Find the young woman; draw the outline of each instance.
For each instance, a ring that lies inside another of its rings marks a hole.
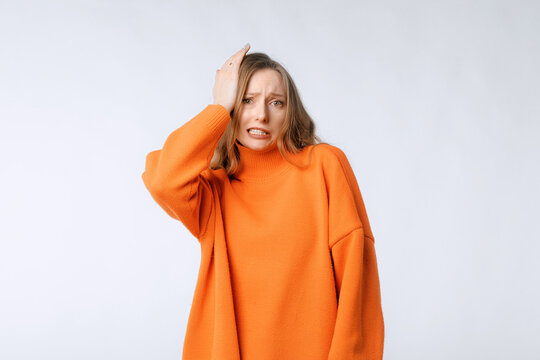
[[[183,359],[314,360],[383,359],[384,325],[374,239],[356,178],[346,156],[338,147],[322,142],[315,134],[315,125],[303,106],[293,80],[283,66],[262,53],[246,54],[249,49],[247,45],[230,57],[217,72],[213,92],[214,103],[206,106],[200,113],[170,134],[161,149],[148,153],[142,178],[153,199],[172,217],[182,222],[197,239],[201,247],[201,264],[183,346]]]

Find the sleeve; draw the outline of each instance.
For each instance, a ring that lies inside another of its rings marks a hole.
[[[204,232],[214,204],[212,182],[208,173],[209,166],[218,142],[230,120],[230,114],[223,105],[210,104],[192,119],[171,133],[167,138],[161,150],[152,151],[146,155],[145,169],[141,176],[145,186],[155,201],[169,216],[182,222],[191,233],[198,239]]]
[[[328,360],[351,360],[356,359],[368,360],[383,359],[384,337],[384,326],[377,261],[373,237],[362,197],[353,171],[344,153],[334,146],[333,151],[338,160],[330,171],[329,200],[329,245],[333,263],[338,305],[337,315]]]

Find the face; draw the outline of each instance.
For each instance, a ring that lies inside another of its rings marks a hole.
[[[286,90],[280,73],[272,69],[261,69],[252,74],[247,86],[242,102],[238,117],[239,121],[239,132],[237,135],[237,140],[246,147],[256,150],[261,150],[265,148],[276,140],[279,134],[280,128],[285,120],[286,108]],[[248,129],[258,128],[265,132],[264,134],[260,132],[249,133]]]

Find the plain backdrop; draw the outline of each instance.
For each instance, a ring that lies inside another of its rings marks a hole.
[[[540,71],[540,4],[536,1],[265,1],[0,1],[0,358],[4,360],[49,359],[181,359],[184,336],[200,262],[200,245],[181,223],[169,217],[153,200],[141,180],[147,152],[161,148],[168,135],[213,102],[212,91],[216,70],[248,41],[252,52],[263,51],[284,65],[291,74],[322,139],[342,148],[354,169],[375,237],[385,324],[385,360],[539,359],[540,355],[539,237]]]

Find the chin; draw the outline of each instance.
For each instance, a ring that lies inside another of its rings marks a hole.
[[[261,150],[267,147],[267,146],[271,143],[266,141],[265,142],[261,142],[251,143],[249,145],[250,148],[258,150]]]
[[[258,150],[262,150],[269,146],[272,142],[272,139],[268,140],[258,140],[248,139],[245,141],[240,140],[241,143],[245,146],[251,149]]]

